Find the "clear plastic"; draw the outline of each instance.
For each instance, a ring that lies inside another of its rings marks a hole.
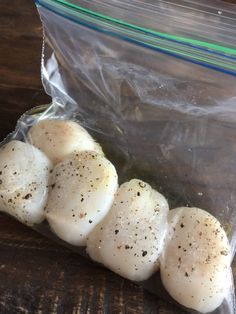
[[[165,42],[159,43],[159,48],[152,49],[150,34],[141,41],[134,29],[125,38],[119,29],[108,30],[97,15],[97,24],[87,22],[88,13],[84,12],[84,19],[76,17],[76,8],[67,7],[65,1],[39,1],[38,8],[44,28],[44,42],[42,64],[42,79],[45,90],[52,98],[53,102],[50,107],[36,109],[26,114],[20,119],[15,133],[7,138],[4,143],[15,138],[27,141],[27,130],[39,120],[51,118],[76,120],[100,143],[107,157],[116,167],[120,183],[136,178],[142,179],[167,197],[171,209],[180,206],[199,207],[209,212],[219,220],[226,231],[230,242],[231,249],[230,256],[233,261],[236,245],[236,193],[235,189],[236,175],[236,108],[236,41],[235,6],[221,3],[205,5],[204,1],[181,1],[177,4],[173,1],[143,1],[132,0],[128,4],[123,1],[76,1],[68,3],[88,9],[95,4],[94,11],[113,18],[145,27],[165,34]],[[174,302],[163,289],[158,273],[142,284],[147,290]],[[236,313],[232,275],[230,290],[224,302],[214,313]],[[52,237],[47,222],[33,227],[40,232]],[[86,255],[84,249],[69,246],[70,248]],[[60,9],[53,8],[53,3],[63,5]],[[205,42],[209,37],[208,46],[204,48]],[[183,42],[191,45],[184,48]]]

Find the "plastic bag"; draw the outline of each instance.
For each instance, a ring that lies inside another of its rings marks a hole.
[[[231,260],[235,254],[236,220],[235,208],[236,196],[234,185],[236,178],[235,170],[236,164],[235,126],[236,120],[235,104],[236,98],[236,7],[229,4],[199,1],[144,1],[97,1],[75,0],[70,2],[55,0],[42,0],[36,1],[44,29],[44,41],[42,65],[42,79],[45,90],[53,99],[52,106],[27,113],[20,119],[15,133],[7,138],[5,142],[15,138],[27,141],[26,135],[29,128],[39,120],[51,118],[78,120],[101,145],[107,157],[116,166],[120,184],[135,177],[144,180],[166,196],[171,208],[185,206],[202,208],[214,215],[225,228],[231,245]],[[161,286],[159,275],[155,273],[154,277],[141,284],[150,291],[169,300],[170,298]],[[214,313],[235,313],[233,282],[230,277],[230,290],[224,302]],[[33,227],[40,232],[52,236],[47,224],[43,223]],[[86,254],[84,249],[69,246],[81,254]]]

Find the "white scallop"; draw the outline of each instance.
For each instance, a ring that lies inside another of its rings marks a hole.
[[[100,154],[90,151],[73,154],[62,162],[55,166],[52,178],[52,184],[49,199],[46,210],[46,215],[49,223],[52,229],[60,238],[69,243],[74,245],[83,246],[86,244],[86,239],[90,231],[102,220],[109,210],[113,201],[115,193],[118,187],[118,180],[116,170],[109,160]]]
[[[94,141],[94,140],[84,128],[77,123],[72,121],[66,120],[47,119],[39,122],[31,127],[28,133],[28,138],[29,142],[38,148],[42,151],[56,164],[61,161],[70,154],[74,152],[78,152],[88,150],[96,151],[97,152],[102,153],[102,150],[99,144]]]
[[[220,306],[228,292],[229,286],[231,282],[230,259],[230,246],[225,232],[217,219],[205,211],[198,208],[181,207],[170,211],[168,218],[169,226],[168,235],[166,239],[166,245],[160,260],[161,266],[161,275],[162,281],[166,289],[174,299],[184,306],[198,311],[202,313],[208,313]]]
[[[87,244],[87,251],[92,259],[103,264],[113,271],[126,278],[136,281],[141,281],[148,278],[158,269],[159,265],[158,259],[161,252],[167,227],[167,215],[169,208],[167,201],[160,193],[151,188],[151,186],[140,180],[134,179],[121,185],[117,193],[111,210],[105,218],[90,234]]]
[[[50,161],[43,153],[33,146],[19,141],[14,140],[0,148],[0,210],[8,213],[27,225],[32,225],[41,222],[44,218],[44,208],[46,204],[48,192],[48,184],[50,172],[52,165]]]

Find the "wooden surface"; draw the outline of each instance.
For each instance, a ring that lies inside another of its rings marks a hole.
[[[0,313],[84,313],[152,313],[179,314],[184,312],[144,291],[139,287],[113,274],[107,270],[101,268],[40,235],[5,215],[0,214]],[[3,139],[14,127],[16,121],[22,113],[33,106],[46,103],[50,101],[43,91],[40,79],[40,64],[42,29],[33,1],[29,0],[0,0],[0,102],[0,138]]]

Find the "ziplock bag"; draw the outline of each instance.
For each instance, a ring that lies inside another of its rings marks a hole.
[[[166,1],[110,0],[96,1],[76,0],[71,1],[53,0],[38,0],[36,2],[43,25],[44,35],[42,66],[42,79],[45,90],[53,99],[51,107],[36,109],[26,114],[19,120],[16,131],[6,139],[5,143],[12,139],[27,140],[26,135],[29,128],[39,120],[51,118],[77,120],[100,143],[107,157],[116,166],[120,183],[136,178],[140,178],[165,195],[169,202],[170,208],[181,206],[198,207],[207,211],[216,217],[227,232],[231,248],[230,256],[232,261],[235,252],[236,222],[236,214],[235,210],[236,198],[235,184],[236,180],[236,108],[236,6],[218,1]],[[141,284],[148,290],[169,300],[170,298],[161,285],[159,275],[156,274]],[[233,281],[230,276],[230,288],[222,305],[216,309],[213,313],[235,313]],[[52,235],[46,222],[33,228],[44,234]],[[84,255],[84,249],[70,247]]]

